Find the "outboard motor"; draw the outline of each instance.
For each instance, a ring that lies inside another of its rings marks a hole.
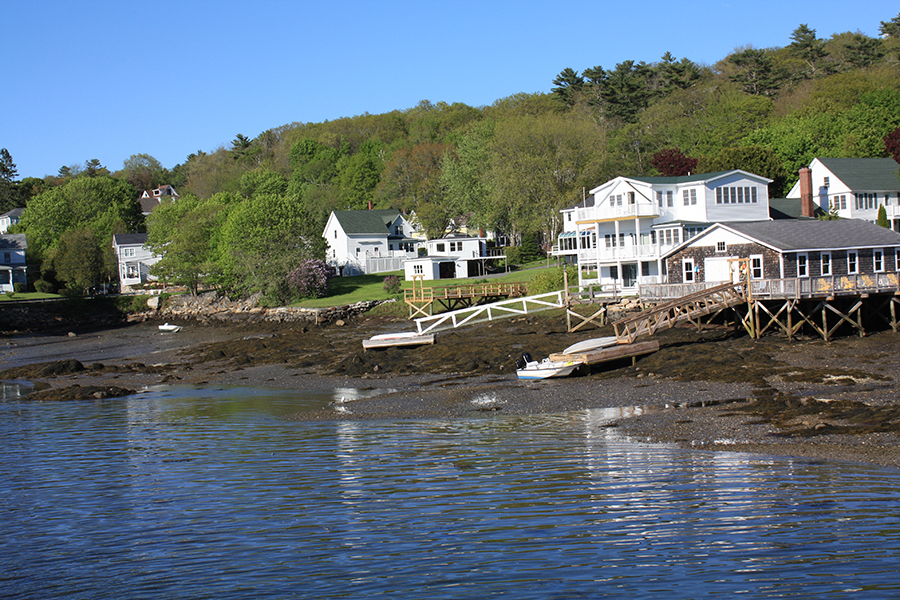
[[[527,352],[526,352],[522,354],[522,359],[527,363],[533,362],[533,359],[531,354]]]
[[[527,364],[524,358],[522,357],[521,357],[516,360],[515,365],[517,370],[521,370],[525,368]]]

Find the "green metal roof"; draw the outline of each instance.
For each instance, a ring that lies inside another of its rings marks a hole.
[[[900,165],[892,158],[819,158],[818,161],[853,191],[893,191],[900,190]]]
[[[340,224],[345,234],[350,235],[370,234],[379,235],[385,235],[389,233],[388,227],[400,214],[399,210],[389,209],[373,210],[334,211],[335,217]]]

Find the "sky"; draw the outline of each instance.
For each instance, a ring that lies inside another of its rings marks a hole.
[[[517,93],[549,92],[554,78],[567,66],[579,72],[592,67],[612,68],[625,60],[657,62],[665,52],[711,66],[740,47],[783,47],[799,24],[806,24],[822,38],[848,31],[878,36],[880,23],[897,16],[898,4],[884,0],[799,2],[792,0],[724,0],[689,2],[634,0],[403,1],[145,0],[0,0],[0,36],[4,81],[0,91],[0,148],[8,148],[21,178],[58,174],[59,168],[97,159],[114,173],[134,154],[151,154],[168,169],[184,162],[190,153],[228,147],[238,133],[253,138],[264,131],[294,122],[314,123],[367,113],[376,114],[412,108],[423,100],[484,106]]]

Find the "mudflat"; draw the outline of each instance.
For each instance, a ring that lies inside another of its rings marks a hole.
[[[7,335],[0,338],[0,379],[35,382],[34,401],[109,399],[154,385],[231,385],[316,390],[344,387],[381,390],[379,394],[332,409],[295,415],[294,419],[345,420],[489,417],[492,413],[524,415],[598,408],[610,409],[603,427],[613,427],[640,440],[671,443],[707,451],[724,450],[900,466],[900,406],[896,394],[896,379],[900,371],[900,335],[889,331],[828,342],[813,338],[791,342],[775,334],[756,341],[729,328],[703,331],[680,327],[657,335],[661,350],[651,355],[596,366],[571,378],[522,382],[515,377],[515,361],[525,351],[540,359],[584,339],[612,335],[611,327],[569,334],[562,317],[543,314],[476,324],[457,330],[437,332],[435,345],[363,350],[361,341],[377,334],[410,330],[410,322],[363,315],[340,325],[257,324],[201,325],[186,321],[181,332],[163,333],[154,321],[75,335]]]

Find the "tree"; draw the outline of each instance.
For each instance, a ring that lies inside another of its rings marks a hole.
[[[899,14],[888,22],[882,21],[880,23],[879,31],[883,36],[892,37],[900,37],[900,14]]]
[[[893,157],[896,162],[900,163],[900,128],[894,130],[883,138],[885,146],[885,150]]]
[[[699,159],[694,159],[686,156],[678,148],[666,148],[653,155],[651,159],[651,165],[664,176],[683,176],[691,174],[696,169]]]
[[[858,33],[853,35],[851,41],[846,45],[847,59],[854,68],[861,69],[868,67],[883,57],[884,53],[881,49],[881,41]]]
[[[99,284],[103,279],[109,279],[109,275],[106,271],[100,242],[95,231],[86,227],[81,227],[64,232],[61,237],[58,245],[50,254],[42,271],[55,271],[57,280],[65,282],[67,288],[74,294],[82,295]]]
[[[186,286],[192,295],[196,295],[202,285],[215,283],[220,277],[221,269],[218,263],[218,237],[231,209],[239,200],[232,194],[222,193],[205,200],[199,199],[192,195],[180,198],[177,203],[167,199],[150,214],[148,226],[148,246],[161,258],[151,269],[151,273],[166,281]]]
[[[314,230],[310,225],[309,219],[299,210],[299,198],[291,195],[260,194],[241,202],[232,208],[222,229],[219,241],[220,264],[223,270],[223,283],[230,293],[244,297],[260,292],[271,302],[282,303],[290,299],[291,295],[287,280],[288,273],[296,268],[303,259],[312,258],[325,259],[325,243],[317,223]]]
[[[13,161],[12,156],[5,147],[0,150],[0,213],[4,213],[21,205],[21,201],[16,180],[18,173],[16,165]]]
[[[444,155],[452,147],[446,144],[423,143],[410,148],[399,148],[386,164],[381,180],[376,190],[376,198],[381,206],[392,206],[408,213],[415,212],[416,219],[430,237],[442,237],[451,219],[458,215],[457,208],[447,204],[441,180],[441,167]]]
[[[808,28],[807,24],[801,24],[791,35],[792,42],[788,47],[791,53],[801,59],[806,63],[809,76],[815,76],[817,71],[817,67],[819,63],[827,54],[824,47],[824,40],[816,38],[816,30]]]
[[[124,161],[122,171],[115,175],[119,177],[123,177],[133,186],[138,190],[148,190],[153,189],[163,184],[168,183],[167,179],[168,173],[158,160],[147,154],[134,154]]]
[[[591,103],[599,107],[604,117],[628,123],[635,122],[640,111],[647,107],[652,99],[649,83],[652,72],[647,63],[628,60],[616,65],[615,69],[608,71],[599,66],[584,71],[584,76],[589,82],[588,88]]]
[[[877,215],[876,224],[882,227],[889,229],[891,228],[891,224],[887,217],[886,212],[884,205],[880,205]]]
[[[110,171],[101,165],[99,159],[91,159],[85,162],[84,169],[81,174],[87,177],[91,177],[106,176],[110,175]]]
[[[449,204],[455,207],[458,212],[470,216],[470,224],[483,227],[488,225],[486,200],[488,195],[488,184],[486,177],[489,167],[489,149],[495,126],[494,121],[482,121],[470,128],[460,141],[455,152],[446,152],[442,160],[441,184],[445,190],[445,196]]]
[[[783,73],[775,65],[774,61],[765,50],[751,48],[747,48],[728,57],[727,61],[737,68],[737,72],[729,77],[733,81],[740,84],[745,92],[752,95],[774,96],[781,87],[784,77]]]
[[[557,87],[551,88],[551,92],[555,97],[566,105],[570,107],[575,103],[577,95],[581,92],[585,82],[584,78],[571,68],[566,68],[553,80],[553,84]]]

